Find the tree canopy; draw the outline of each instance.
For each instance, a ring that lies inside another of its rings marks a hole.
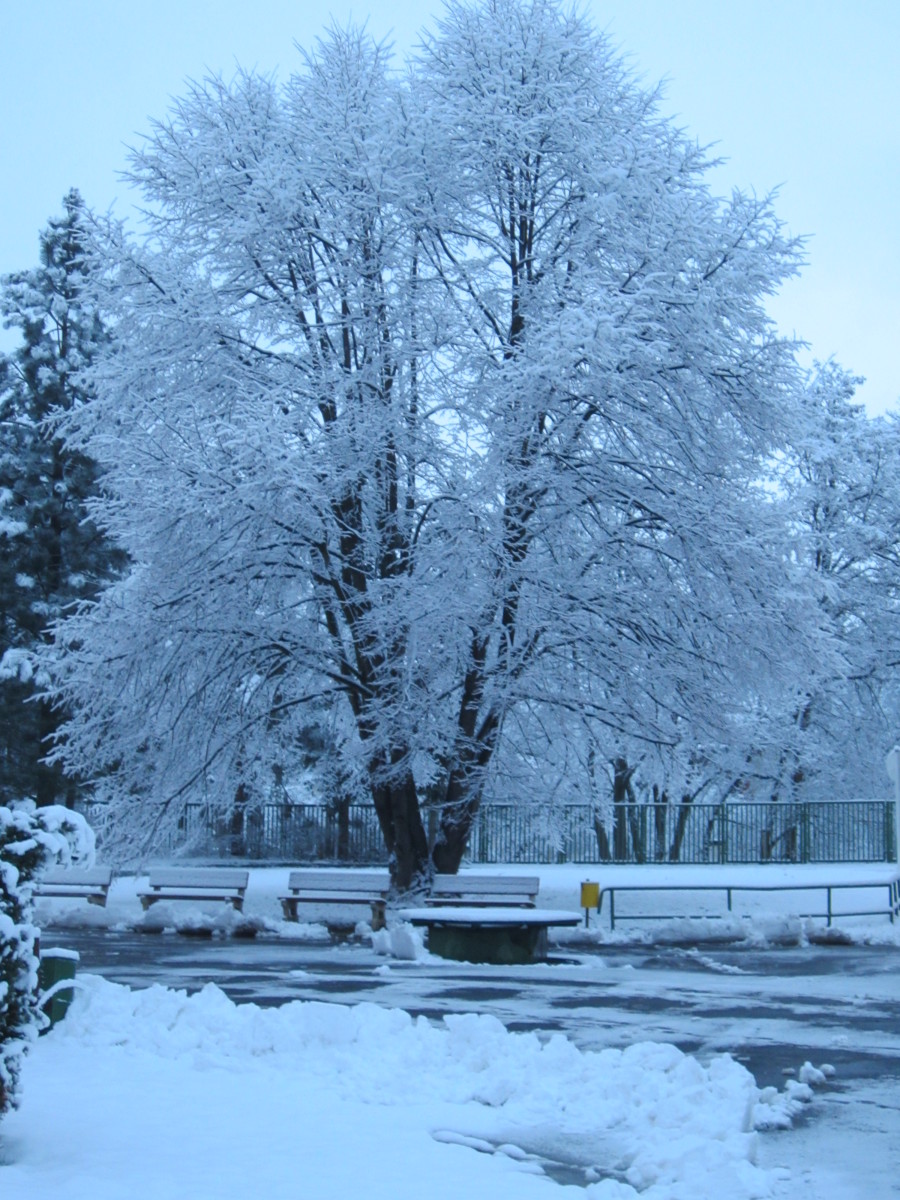
[[[711,194],[707,154],[666,119],[589,22],[547,0],[452,3],[401,74],[364,30],[332,28],[284,85],[249,73],[195,85],[132,155],[132,178],[145,195],[149,233],[140,241],[111,224],[98,237],[98,301],[114,329],[114,343],[88,372],[95,399],[65,416],[65,437],[102,464],[107,495],[95,511],[135,567],[58,630],[55,694],[75,711],[57,754],[70,768],[103,774],[98,788],[117,799],[122,837],[159,833],[198,794],[225,808],[290,772],[309,712],[324,714],[348,788],[373,799],[399,888],[437,868],[455,871],[485,789],[532,797],[588,791],[591,772],[627,742],[672,751],[692,742],[740,743],[760,697],[784,699],[799,666],[828,658],[812,592],[796,586],[779,507],[758,484],[789,439],[804,381],[794,349],[766,317],[765,301],[802,261],[766,197]],[[423,802],[438,809],[439,834],[430,848],[422,819]]]

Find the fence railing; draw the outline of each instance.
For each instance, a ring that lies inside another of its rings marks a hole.
[[[512,806],[489,806],[479,812],[468,847],[472,862],[571,863],[623,862],[740,863],[781,862],[882,862],[896,859],[893,801],[863,800],[797,804],[738,802],[723,805],[691,804],[662,805],[642,804],[618,806],[610,822],[597,822],[588,806],[568,806],[540,814]]]
[[[797,804],[736,802],[726,804],[618,805],[611,819],[603,824],[589,805],[571,805],[545,810],[508,804],[487,804],[478,813],[471,832],[466,859],[472,863],[595,863],[602,862],[761,863],[883,862],[896,860],[894,801],[856,800]],[[383,864],[386,853],[373,807],[353,804],[339,810],[323,805],[265,804],[222,816],[199,804],[188,806],[176,832],[158,848],[158,853],[184,853],[209,859],[240,858],[298,863]],[[83,810],[89,821],[102,823],[105,807],[87,805]],[[432,839],[437,824],[426,817]]]

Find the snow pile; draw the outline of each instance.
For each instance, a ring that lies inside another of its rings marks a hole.
[[[835,1068],[827,1063],[818,1068],[806,1060],[797,1073],[798,1079],[787,1079],[782,1093],[772,1086],[762,1089],[753,1111],[753,1124],[756,1129],[782,1129],[790,1127],[794,1118],[813,1098],[813,1087],[826,1084],[829,1078],[835,1074]]]
[[[414,961],[424,959],[428,953],[421,930],[406,922],[399,922],[383,929],[368,932],[368,936],[375,954],[390,956],[401,960]]]
[[[668,1044],[642,1043],[623,1050],[581,1051],[565,1037],[512,1033],[493,1017],[456,1014],[435,1025],[396,1009],[296,1001],[275,1009],[233,1004],[214,984],[193,995],[156,986],[138,992],[86,975],[67,1018],[39,1043],[28,1065],[25,1106],[9,1122],[4,1181],[13,1193],[44,1200],[64,1193],[69,1200],[118,1200],[139,1179],[142,1195],[224,1200],[258,1193],[270,1200],[362,1195],[368,1200],[394,1200],[491,1195],[492,1200],[547,1199],[547,1175],[556,1177],[566,1193],[591,1200],[689,1200],[770,1196],[774,1177],[754,1165],[753,1113],[764,1103],[750,1073],[726,1055],[705,1066]]]
[[[280,923],[254,915],[247,915],[234,909],[231,905],[213,901],[213,911],[204,911],[201,904],[189,903],[179,908],[176,904],[162,901],[152,905],[140,919],[131,923],[130,927],[149,933],[161,933],[169,930],[196,937],[230,936],[244,938],[251,938],[262,932],[276,933]]]

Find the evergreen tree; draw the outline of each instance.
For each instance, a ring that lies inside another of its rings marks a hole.
[[[78,602],[92,597],[121,564],[121,557],[88,517],[87,502],[97,489],[97,466],[85,455],[65,448],[53,431],[52,417],[89,399],[77,378],[105,337],[95,306],[82,302],[87,271],[84,203],[75,189],[64,197],[64,214],[51,221],[41,236],[40,266],[2,278],[0,304],[5,326],[21,331],[21,345],[9,355],[0,356],[0,803],[32,796],[40,805],[61,802],[71,806],[77,790],[74,781],[41,760],[65,713],[38,697],[42,682],[35,670],[34,650],[51,638],[51,623]]]

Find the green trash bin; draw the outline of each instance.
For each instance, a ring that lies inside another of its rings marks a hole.
[[[49,1018],[50,1028],[63,1018],[73,997],[74,990],[72,986],[65,986],[66,982],[74,980],[79,956],[77,951],[61,948],[41,948],[38,975],[40,993],[42,997],[50,993],[41,1003],[42,1010]]]

